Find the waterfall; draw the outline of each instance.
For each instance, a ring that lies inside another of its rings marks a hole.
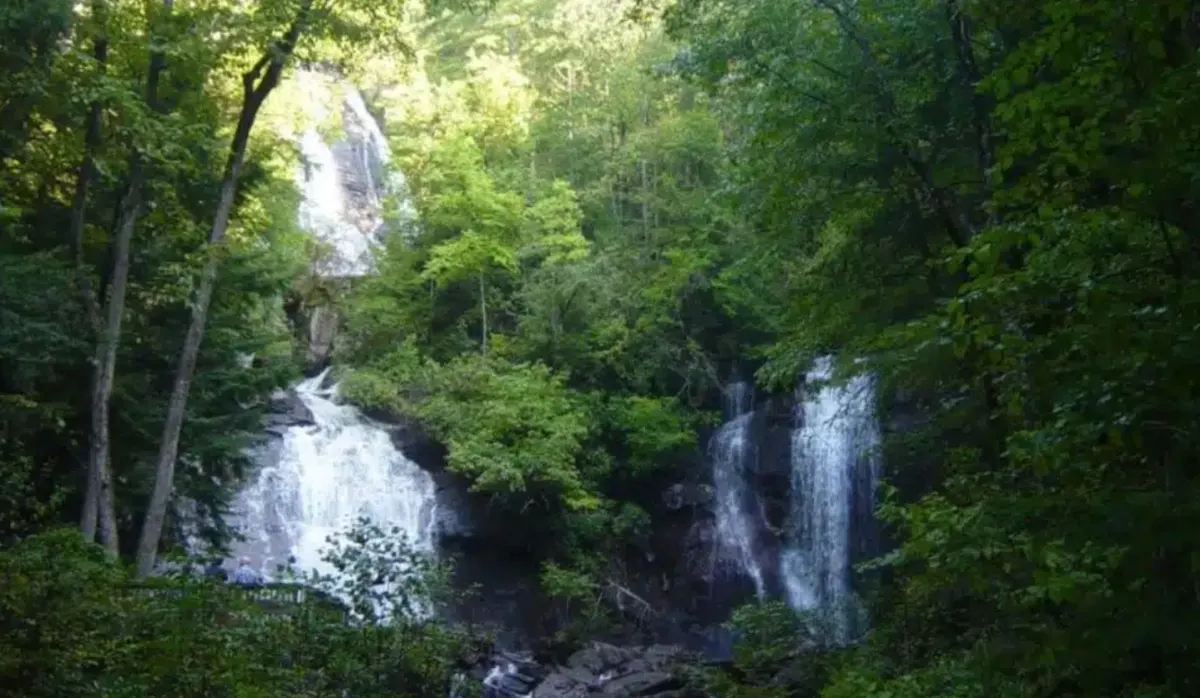
[[[358,158],[365,181],[364,189],[370,204],[377,210],[382,210],[381,194],[384,188],[385,178],[385,168],[390,158],[390,151],[385,138],[374,117],[370,114],[362,97],[357,91],[352,90],[346,95],[345,106],[349,113],[347,121],[358,127],[359,132],[350,144],[358,153]]]
[[[312,123],[300,135],[299,142],[302,164],[296,177],[303,196],[299,212],[300,226],[329,247],[330,254],[316,264],[317,275],[327,277],[358,277],[369,273],[373,267],[375,250],[382,244],[384,200],[392,194],[404,194],[407,185],[401,172],[387,169],[391,154],[384,135],[357,90],[343,85],[345,94],[341,104],[340,121],[344,136],[332,144],[326,142]],[[415,218],[411,201],[404,195],[399,198],[397,213],[403,221]]]
[[[874,387],[872,378],[860,374],[841,386],[827,385],[797,401],[796,424],[792,434],[792,491],[791,530],[780,563],[788,602],[795,609],[815,612],[827,625],[833,643],[846,644],[855,632],[856,609],[850,587],[854,491],[860,468],[868,468],[871,488],[878,479],[878,428],[874,414]],[[832,372],[832,358],[822,356],[806,376],[806,383],[828,381]]]
[[[751,504],[755,502],[755,494],[746,477],[747,460],[751,453],[750,425],[753,415],[753,394],[749,384],[739,381],[730,385],[725,396],[725,412],[728,420],[718,430],[710,443],[716,505],[716,542],[719,548],[714,558],[734,564],[738,572],[746,574],[753,580],[757,594],[761,599],[765,592],[764,575],[759,562],[755,544],[758,528],[755,518],[750,515]]]
[[[267,574],[293,556],[297,569],[329,574],[333,571],[320,558],[328,536],[341,530],[360,516],[367,516],[384,529],[399,528],[419,550],[432,552],[435,490],[431,476],[397,449],[385,427],[372,422],[352,406],[337,403],[337,387],[323,389],[328,371],[302,382],[294,388],[298,400],[311,412],[312,424],[288,426],[283,432],[282,440],[272,457],[266,457],[256,479],[237,496],[232,522],[247,538],[235,546],[234,555],[249,557]]]
[[[336,386],[324,389],[328,371],[295,385],[290,414],[272,428],[277,436],[257,458],[261,468],[254,479],[237,497],[231,522],[247,539],[233,549],[236,555],[248,557],[266,574],[293,558],[300,571],[332,572],[320,558],[328,537],[364,515],[384,529],[399,528],[419,550],[433,551],[434,484],[431,477],[394,447],[389,432],[350,406],[338,403]],[[375,252],[386,232],[381,204],[389,194],[402,193],[403,175],[387,173],[390,154],[384,135],[356,89],[318,71],[299,71],[296,80],[302,95],[303,128],[297,133],[302,165],[296,176],[303,196],[298,213],[300,227],[329,247],[331,254],[315,263],[314,274],[326,278],[363,276],[372,270]],[[313,308],[309,357],[327,361],[337,326],[337,310],[330,305]],[[343,136],[330,145],[317,131],[317,125],[327,125],[331,118],[339,120]]]

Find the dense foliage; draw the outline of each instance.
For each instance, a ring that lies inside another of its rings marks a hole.
[[[241,21],[235,16],[210,15],[207,6],[179,6],[165,29],[180,45],[159,87],[159,114],[149,115],[141,101],[148,22],[167,22],[137,3],[93,3],[88,14],[74,15],[71,3],[16,2],[0,10],[6,56],[4,106],[20,112],[4,119],[0,236],[0,464],[41,502],[56,501],[64,518],[78,521],[88,460],[91,373],[94,347],[103,342],[93,309],[109,305],[118,221],[123,220],[132,178],[146,181],[132,242],[108,428],[118,539],[133,540],[153,479],[153,457],[175,362],[187,325],[192,276],[203,262],[201,247],[217,189],[229,105],[219,93],[233,78],[245,45],[203,46],[186,38],[191,23]],[[207,339],[196,377],[183,440],[186,457],[176,480],[179,499],[197,502],[202,519],[214,525],[229,493],[219,483],[239,480],[248,465],[243,451],[257,436],[264,396],[296,374],[281,298],[305,263],[304,246],[294,221],[295,189],[270,163],[278,149],[263,138],[245,168],[236,221],[223,252],[226,277],[213,302]],[[38,523],[21,514],[5,529],[4,536],[22,535]],[[108,41],[103,63],[89,49],[93,35]],[[99,130],[93,135],[89,104],[100,104]],[[82,169],[90,172],[83,199],[78,199]],[[82,223],[77,240],[71,237],[76,214]],[[64,14],[51,21],[56,4]]]
[[[277,601],[233,587],[184,575],[136,585],[97,547],[83,542],[75,530],[55,530],[35,535],[0,553],[0,621],[1,675],[8,695],[61,697],[72,696],[193,696],[324,697],[344,695],[445,698],[460,659],[469,648],[465,635],[421,620],[410,605],[435,601],[434,588],[417,577],[380,583],[399,566],[412,571],[429,564],[404,541],[367,524],[356,528],[326,554],[333,568],[343,573],[339,579],[317,580],[315,586],[343,593],[354,607],[364,603],[375,612],[347,621],[344,610],[309,598],[306,602]]]
[[[695,435],[737,350],[733,316],[714,302],[713,279],[725,253],[722,235],[731,228],[730,213],[716,196],[722,137],[720,125],[697,88],[687,85],[669,69],[675,49],[655,25],[630,21],[633,4],[577,2],[500,2],[484,14],[431,14],[422,27],[414,67],[405,77],[380,84],[376,101],[388,115],[392,146],[410,187],[418,222],[389,249],[376,274],[357,287],[347,300],[347,361],[357,369],[345,382],[345,394],[363,403],[419,418],[448,447],[448,466],[530,523],[531,530],[560,532],[532,538],[548,560],[601,584],[626,545],[644,534],[660,488],[651,485],[696,453]]]
[[[674,6],[671,26],[690,43],[689,68],[715,91],[737,128],[730,173],[738,207],[753,223],[749,243],[762,251],[726,271],[732,288],[761,297],[776,330],[763,377],[784,380],[804,356],[830,348],[865,356],[888,384],[927,414],[927,428],[897,444],[889,464],[900,486],[880,512],[893,526],[899,547],[876,564],[887,572],[874,615],[878,628],[824,691],[827,696],[1189,695],[1196,690],[1195,656],[1187,639],[1195,630],[1195,453],[1195,334],[1196,78],[1200,18],[1187,2],[919,2],[808,0],[733,2],[694,0]]]
[[[51,584],[99,589],[78,608],[48,609],[32,590],[5,600],[6,614],[66,613],[45,626],[66,634],[89,614],[142,613],[109,596],[118,569],[62,534],[30,535],[61,522],[86,521],[101,356],[116,351],[108,424],[115,533],[98,532],[110,550],[137,530],[156,477],[155,457],[201,269],[218,254],[222,270],[186,410],[173,502],[196,502],[211,538],[220,539],[220,513],[242,475],[266,397],[299,371],[283,301],[310,293],[309,248],[296,231],[286,104],[267,106],[268,127],[253,132],[227,238],[206,247],[241,97],[241,77],[262,54],[336,64],[356,75],[385,124],[416,217],[394,206],[394,235],[376,270],[339,300],[346,324],[338,349],[346,396],[421,421],[447,449],[447,464],[532,534],[547,590],[566,599],[594,599],[624,551],[644,537],[663,481],[695,458],[697,436],[733,367],[755,370],[759,385],[787,389],[818,354],[879,377],[881,415],[919,415],[917,427],[887,438],[884,519],[894,547],[871,565],[873,630],[859,647],[826,652],[813,629],[772,605],[746,609],[735,619],[746,643],[732,670],[698,678],[720,695],[932,696],[1185,696],[1197,693],[1197,482],[1195,473],[1200,287],[1197,271],[1200,16],[1189,0],[706,0],[648,1],[498,0],[473,13],[391,3],[385,12],[322,2],[298,45],[279,42],[303,2],[72,3],[23,0],[0,7],[0,524],[5,568]],[[118,344],[95,323],[118,285],[122,222],[137,212]],[[167,66],[155,94],[146,83],[164,54]],[[86,672],[62,683],[64,695],[95,679]],[[268,671],[253,651],[235,671]],[[37,674],[18,653],[11,676]]]
[[[1,682],[7,695],[66,696],[287,696],[378,695],[445,696],[462,638],[412,613],[438,574],[380,531],[354,532],[333,551],[332,563],[343,568],[341,595],[400,606],[386,624],[311,613],[307,606],[282,614],[222,588],[186,578],[133,583],[124,566],[140,530],[143,549],[136,576],[144,576],[157,558],[192,533],[220,547],[229,541],[221,515],[251,466],[269,396],[301,373],[286,305],[305,293],[312,246],[296,226],[297,194],[290,171],[298,158],[286,135],[289,106],[267,100],[276,83],[300,61],[322,60],[350,70],[362,63],[362,54],[396,49],[403,37],[401,2],[355,8],[343,3],[282,0],[255,2],[15,1],[0,6],[0,489],[0,588]],[[179,435],[167,415],[185,409]],[[157,517],[152,491],[167,493]],[[377,578],[410,572],[379,589]]]

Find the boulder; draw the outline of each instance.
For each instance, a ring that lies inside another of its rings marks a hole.
[[[604,684],[601,695],[616,697],[650,696],[668,690],[681,687],[681,682],[669,673],[653,671],[634,672],[614,678]]]
[[[551,674],[546,680],[539,684],[533,693],[533,698],[588,698],[590,692],[587,685],[567,676],[560,674]]]
[[[298,426],[313,426],[315,422],[312,412],[294,392],[290,391],[278,391],[271,396],[265,427],[268,432],[282,436],[287,429]]]
[[[483,698],[523,698],[532,694],[533,690],[546,677],[547,671],[528,655],[502,652],[493,658],[493,667],[483,679]]]
[[[611,698],[652,696],[682,687],[682,683],[672,672],[673,666],[683,655],[682,649],[674,646],[620,647],[604,643],[595,642],[573,654],[567,661],[567,666],[558,668],[547,676],[533,693],[533,698],[579,698],[597,694]]]
[[[567,667],[586,670],[597,676],[602,674],[607,670],[615,668],[630,661],[632,656],[629,650],[621,648],[606,643],[594,642],[589,646],[575,653],[567,661]]]

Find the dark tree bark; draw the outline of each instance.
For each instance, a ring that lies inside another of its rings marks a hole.
[[[78,170],[69,225],[69,235],[74,248],[77,279],[88,324],[94,338],[98,339],[100,334],[100,309],[91,281],[91,271],[86,263],[84,235],[88,195],[92,179],[95,174],[95,158],[101,139],[103,105],[98,99],[90,105],[85,129],[84,150]],[[94,467],[90,456],[86,473],[86,485],[80,526],[83,536],[90,541],[95,539],[103,478],[102,473]],[[107,64],[108,38],[105,29],[107,9],[105,0],[93,0],[92,7],[93,19],[97,25],[93,46],[93,56],[101,76],[105,75]]]
[[[243,76],[243,102],[220,187],[218,204],[208,239],[208,255],[192,305],[191,320],[177,368],[156,464],[155,483],[143,524],[137,552],[136,575],[146,577],[154,567],[170,498],[181,433],[191,381],[204,333],[208,311],[218,274],[220,251],[233,209],[235,196],[249,138],[262,104],[276,86],[302,32],[308,22],[313,0],[307,0],[301,4],[294,21],[284,36],[274,43],[252,69]]]

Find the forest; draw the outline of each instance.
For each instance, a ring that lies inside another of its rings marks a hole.
[[[697,462],[733,371],[786,395],[818,356],[838,356],[833,380],[872,375],[880,418],[904,412],[910,428],[885,431],[876,515],[888,541],[882,554],[858,566],[872,626],[861,642],[830,644],[809,620],[774,602],[749,603],[732,614],[738,637],[731,662],[686,666],[677,696],[871,698],[1177,698],[1200,694],[1200,493],[1200,432],[1200,6],[1188,0],[181,0],[7,0],[0,4],[0,685],[20,696],[469,696],[456,682],[483,639],[419,610],[448,596],[442,566],[366,522],[329,551],[356,619],[280,616],[220,586],[155,573],[194,539],[223,550],[234,536],[225,514],[253,471],[271,396],[311,372],[293,309],[333,303],[343,320],[332,364],[346,398],[364,409],[416,421],[445,449],[446,468],[487,498],[539,561],[541,587],[573,625],[561,642],[582,642],[606,610],[588,606],[613,564],[650,534],[660,485]],[[386,204],[387,239],[372,273],[336,284],[312,271],[327,250],[299,225],[298,71],[317,71],[356,86],[381,125],[404,185]],[[370,613],[384,599],[393,603],[386,623]]]

